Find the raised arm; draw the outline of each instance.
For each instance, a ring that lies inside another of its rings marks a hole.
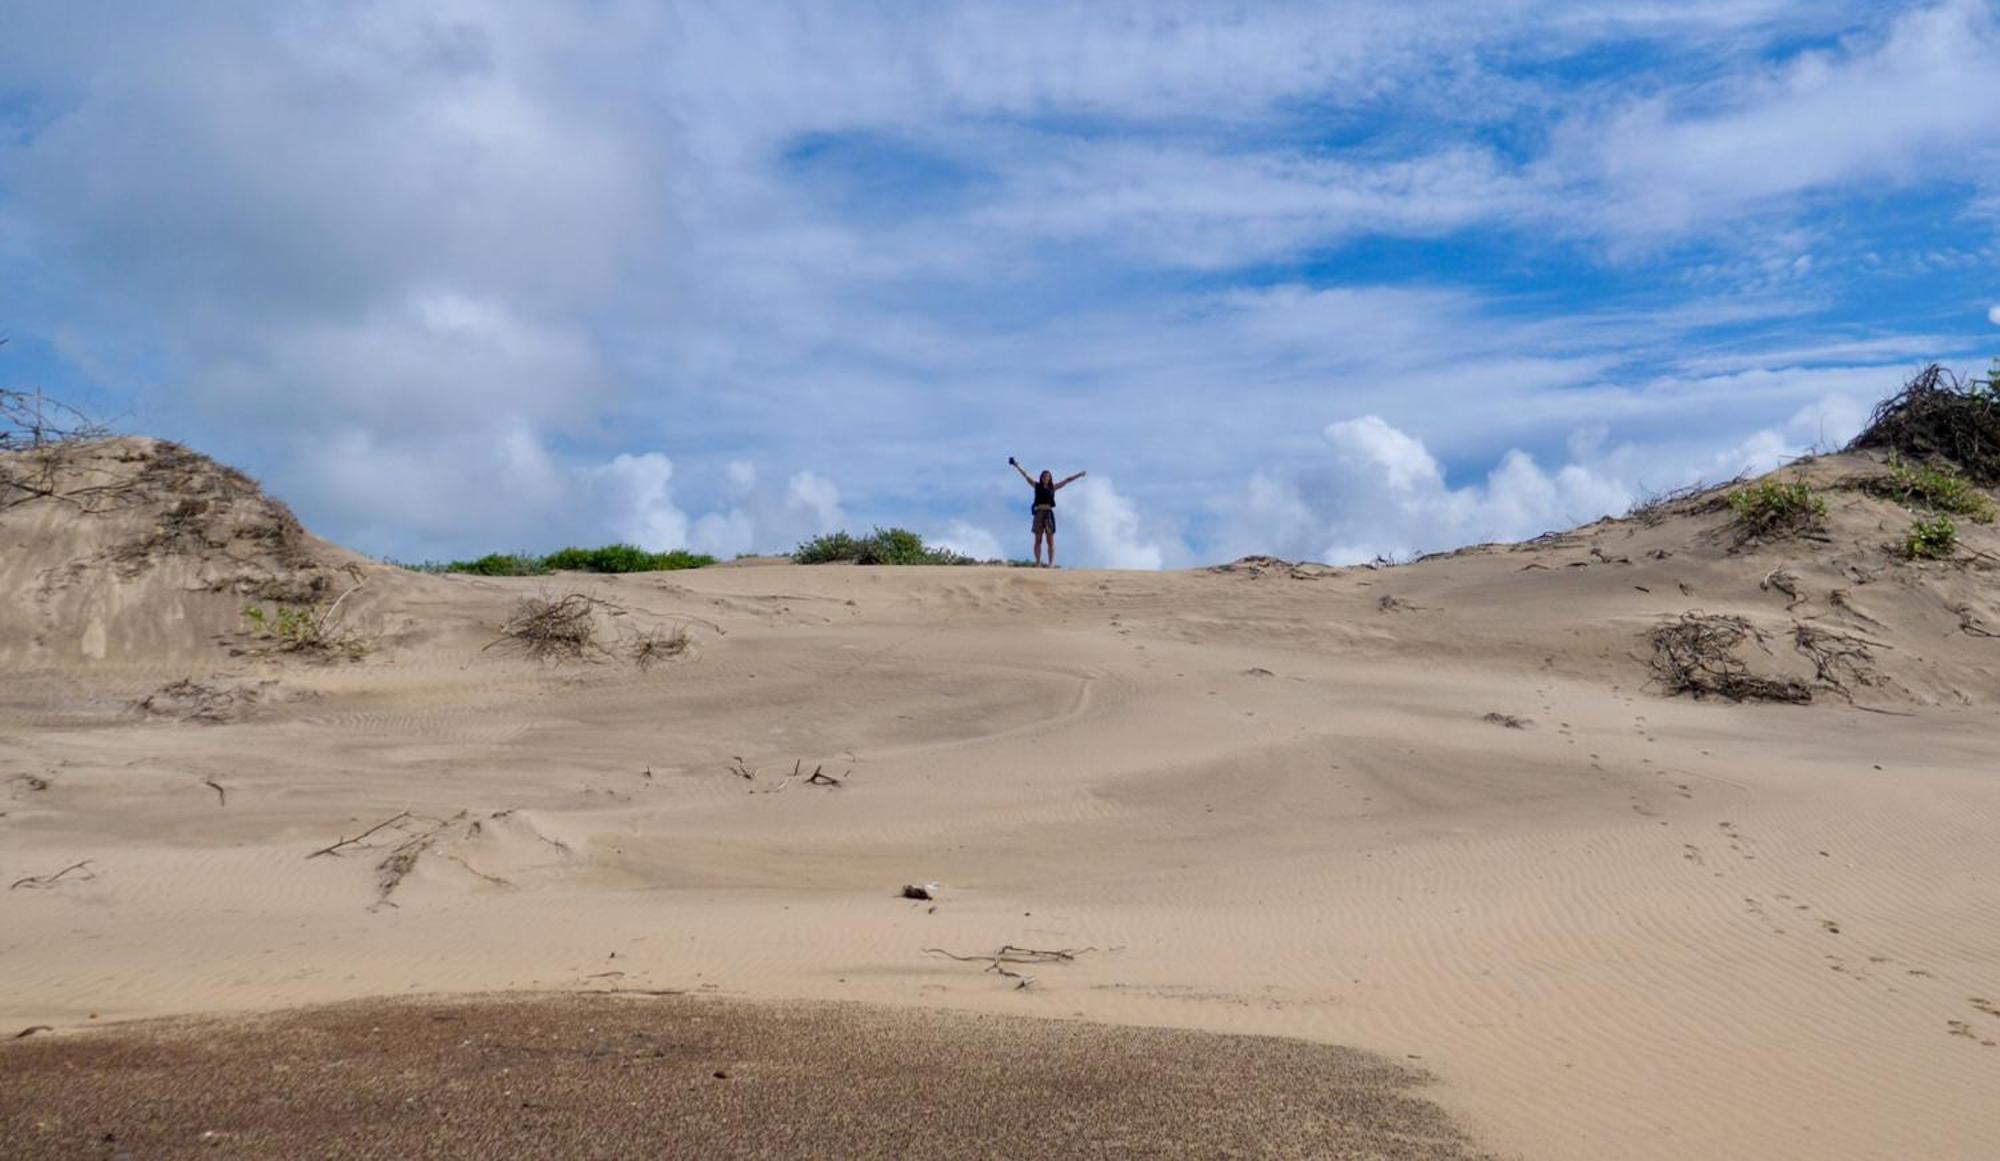
[[[1060,489],[1075,481],[1084,477],[1088,472],[1080,471],[1072,475],[1055,484],[1056,489]]]
[[[1017,472],[1030,486],[1034,486],[1035,481],[1018,463],[1014,458],[1010,457],[1009,464],[1014,467]]]

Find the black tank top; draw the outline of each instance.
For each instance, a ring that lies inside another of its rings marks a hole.
[[[1035,493],[1034,506],[1053,508],[1055,504],[1055,494],[1056,490],[1054,484],[1045,484],[1038,481],[1035,485]]]

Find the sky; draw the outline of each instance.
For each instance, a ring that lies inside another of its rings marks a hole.
[[[1346,563],[1528,536],[1620,512],[1645,494],[1841,445],[1909,374],[1931,360],[1982,374],[2000,346],[2000,13],[1995,4],[1620,0],[1252,3],[649,2],[0,3],[0,379],[0,387],[49,390],[136,431],[180,440],[254,473],[319,533],[378,557],[418,560],[619,540],[719,554],[781,550],[829,529],[898,525],[977,556],[1028,556],[1029,492],[1005,461],[1089,476],[1061,493],[1059,547],[1064,564],[1175,569],[1259,553]]]

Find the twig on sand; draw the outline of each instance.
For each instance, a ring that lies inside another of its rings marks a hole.
[[[397,906],[390,898],[406,876],[414,870],[421,855],[433,845],[440,834],[452,824],[463,819],[466,811],[449,820],[432,820],[431,828],[406,838],[377,864],[377,879],[378,899],[374,907]]]
[[[924,948],[925,953],[939,955],[960,962],[986,962],[985,972],[1016,980],[1016,988],[1024,990],[1032,987],[1036,980],[1034,975],[1011,970],[1011,965],[1060,964],[1074,962],[1079,955],[1098,950],[1094,947],[1075,949],[1043,949],[1029,948],[1008,944],[989,954],[961,955],[942,948]]]
[[[337,597],[321,617],[317,626],[317,635],[324,639],[329,625],[343,602],[366,583],[366,579],[362,576],[357,568],[350,568],[350,575],[355,578],[355,583]]]
[[[825,774],[822,767],[816,766],[815,771],[805,779],[807,785],[820,785],[834,788],[838,788],[844,785],[844,779]]]
[[[54,1032],[53,1026],[43,1024],[29,1026],[16,1033],[12,1038],[17,1040],[26,1038],[41,1032]]]
[[[39,876],[30,876],[14,881],[10,886],[9,890],[25,887],[33,889],[45,889],[54,886],[73,872],[82,871],[81,880],[95,879],[96,873],[87,869],[93,861],[86,859],[63,868],[51,874]]]
[[[404,811],[373,826],[351,838],[342,838],[335,843],[310,853],[305,858],[318,857],[322,855],[338,855],[341,848],[356,844],[379,831],[411,817],[410,811]]]
[[[224,786],[209,776],[205,776],[202,780],[203,784],[214,790],[218,794],[219,806],[226,806],[226,790]]]

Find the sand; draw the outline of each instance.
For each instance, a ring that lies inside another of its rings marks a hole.
[[[714,999],[565,997],[473,1002],[371,1001],[260,1018],[185,1020],[37,1043],[9,1053],[8,1095],[0,1100],[0,1132],[12,1156],[75,1156],[82,1141],[101,1154],[154,1157],[241,1154],[342,1157],[483,1156],[707,1157],[892,1156],[933,1158],[1023,1156],[1291,1157],[1459,1161],[1477,1156],[1435,1107],[1411,1096],[1422,1074],[1343,1049],[1292,1041],[994,1016],[904,1012],[858,1005],[751,1004]]]
[[[1910,514],[1856,491],[1835,490],[1830,527],[1819,537],[1738,546],[1713,504],[1383,570],[1262,567],[1170,573],[760,565],[641,576],[497,580],[419,576],[368,563],[306,536],[274,559],[265,540],[224,531],[126,574],[98,561],[158,526],[157,503],[90,517],[0,512],[0,881],[89,864],[52,883],[0,891],[0,1035],[39,1024],[54,1030],[0,1045],[0,1070],[159,1033],[104,1024],[163,1015],[257,1013],[375,997],[672,990],[780,1025],[801,1001],[865,1005],[856,1053],[877,1034],[977,1042],[940,1011],[1261,1037],[1276,1061],[1305,1041],[1435,1078],[1408,1100],[1435,1103],[1477,1148],[1517,1157],[1992,1158],[2000,1133],[2000,641],[1999,534],[1970,525],[1957,563],[1899,563],[1887,549]],[[1674,698],[1649,683],[1649,633],[1690,610],[1740,615],[1768,635],[1752,666],[1817,684],[1810,706]],[[240,605],[305,574],[370,650],[359,662],[313,660],[245,635]],[[582,664],[540,665],[490,644],[524,597],[573,590],[600,598],[604,654]],[[1799,624],[1869,642],[1834,690],[1792,643]],[[687,651],[641,671],[623,653],[640,633],[686,628]],[[1076,953],[1055,962],[985,969],[1003,944]],[[1809,469],[1828,486],[1876,469],[1866,458],[1835,456]],[[1213,1050],[1188,1039],[1157,1055],[1163,1067]],[[255,1063],[256,1034],[212,1031]],[[38,1116],[7,1085],[0,1117]],[[935,901],[899,898],[903,885],[934,882]],[[307,856],[400,815],[361,843]]]

